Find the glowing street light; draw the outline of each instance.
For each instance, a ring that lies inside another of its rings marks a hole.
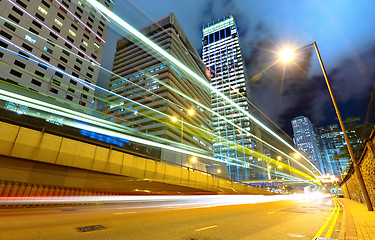
[[[272,165],[271,167],[270,165],[266,168],[271,169],[272,169]]]
[[[282,169],[283,168],[281,164],[279,164],[278,167],[280,169]]]
[[[357,179],[365,201],[368,211],[373,211],[373,209],[369,195],[367,190],[359,167],[355,159],[353,151],[343,122],[335,99],[330,85],[324,65],[318,48],[315,41],[310,44],[296,50],[284,49],[280,54],[280,60],[284,62],[291,61],[293,58],[294,53],[304,49],[308,47],[313,46],[318,57],[319,61],[327,86],[332,101],[339,121],[341,129],[343,133],[344,137],[350,156]]]
[[[291,49],[285,49],[283,50],[278,54],[280,54],[279,56],[281,61],[285,63],[290,62],[294,57],[294,53],[296,52]]]
[[[194,164],[197,160],[197,157],[193,156],[191,159],[191,160]]]
[[[277,160],[279,161],[283,158],[281,156],[277,156]]]
[[[220,174],[221,173],[221,169],[217,169],[217,173]]]
[[[173,116],[171,119],[172,122],[176,122],[178,120],[177,117]]]
[[[294,153],[293,157],[295,158],[293,159],[299,159],[301,157],[299,153]]]

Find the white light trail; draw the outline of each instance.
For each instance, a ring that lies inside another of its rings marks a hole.
[[[146,44],[150,47],[156,52],[162,55],[166,59],[173,63],[185,72],[191,76],[199,82],[208,88],[233,106],[239,111],[251,119],[259,126],[289,148],[294,152],[300,152],[292,146],[257,119],[248,112],[240,107],[240,106],[222,93],[212,86],[204,79],[187,67],[184,64],[168,53],[163,49],[138,31],[111,11],[95,0],[86,0],[91,4],[101,11],[115,22],[121,26],[125,29],[131,34],[142,42]],[[321,176],[321,173],[317,167],[313,164],[305,157],[301,153],[301,155]],[[313,177],[317,177],[312,171]]]

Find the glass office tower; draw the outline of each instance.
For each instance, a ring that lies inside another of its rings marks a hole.
[[[246,97],[246,83],[244,67],[240,45],[239,44],[238,33],[233,16],[229,16],[207,25],[202,28],[203,35],[202,44],[203,48],[202,53],[202,57],[203,61],[211,75],[211,84],[243,108],[249,110],[248,103]],[[257,171],[253,166],[257,161],[250,156],[246,156],[245,152],[245,148],[254,148],[254,144],[249,135],[242,131],[245,130],[250,132],[252,129],[249,118],[214,93],[212,93],[211,102],[212,106],[212,110],[216,113],[213,117],[212,126],[216,136],[214,139],[214,157],[223,160],[228,167],[231,179],[239,180],[258,179]]]

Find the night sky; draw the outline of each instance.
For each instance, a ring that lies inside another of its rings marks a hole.
[[[252,102],[289,134],[292,134],[290,122],[296,116],[303,115],[308,116],[315,126],[325,126],[336,122],[336,117],[315,51],[312,47],[299,53],[295,62],[287,65],[279,63],[265,71],[263,70],[278,59],[277,52],[282,48],[289,46],[298,48],[316,41],[322,56],[339,108],[344,119],[349,116],[359,116],[364,121],[375,77],[375,1],[369,0],[352,1],[346,0],[306,0],[302,1],[292,0],[269,0],[265,1],[245,0],[214,0],[210,1],[200,0],[138,0],[133,2],[124,0],[116,0],[114,12],[133,26],[138,28],[171,12],[175,14],[190,40],[201,55],[202,26],[210,22],[231,14],[235,17],[236,24],[239,31],[240,42],[243,52],[251,98]],[[121,36],[114,30],[109,31],[103,66],[110,69],[115,50],[116,41]]]

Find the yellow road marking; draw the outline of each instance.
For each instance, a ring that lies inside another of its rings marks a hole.
[[[205,230],[217,227],[217,225],[212,225],[214,226],[208,226],[210,227],[201,228],[194,231],[198,231],[196,232],[200,231]]]
[[[338,206],[337,207],[338,203],[337,205],[336,200],[335,198],[333,199],[335,206],[334,211],[331,213],[329,217],[324,224],[312,239],[313,240],[316,238],[321,236],[321,235],[324,231],[328,225],[336,211]]]
[[[270,213],[266,213],[269,214],[273,214],[275,212],[268,212]]]
[[[336,224],[337,219],[340,211],[340,206],[338,202],[337,204],[337,208],[335,216],[330,226],[330,227],[327,232],[325,236],[325,238],[330,238],[334,229],[334,228]]]

